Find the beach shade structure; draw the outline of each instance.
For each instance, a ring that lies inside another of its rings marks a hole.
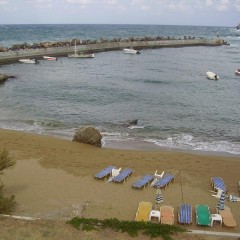
[[[135,220],[136,221],[149,221],[149,215],[152,209],[152,204],[151,202],[141,201],[140,203],[139,201],[138,209],[136,213]]]
[[[224,210],[225,199],[226,197],[224,192],[222,191],[221,195],[218,202],[217,209],[220,210]]]
[[[120,183],[123,182],[132,174],[133,170],[128,168],[127,168],[125,169],[124,169],[121,171],[120,172],[117,176],[113,177],[112,180],[114,182]]]
[[[112,171],[112,170],[116,168],[115,166],[108,166],[108,167],[104,169],[97,173],[94,177],[97,179],[103,179],[111,175]]]
[[[133,183],[132,187],[135,188],[140,189],[144,187],[155,178],[154,177],[153,175],[146,175],[144,176],[136,182],[134,183]]]
[[[174,208],[170,206],[169,206],[164,205],[160,207],[160,211],[161,215],[160,220],[162,224],[164,224],[173,225],[174,223]]]
[[[178,215],[178,222],[181,224],[191,224],[192,222],[192,206],[189,204],[181,204],[179,208]]]
[[[202,204],[200,204],[196,206],[196,221],[197,225],[208,226],[212,225],[211,224],[211,222],[210,211],[208,205]]]
[[[159,204],[163,202],[163,199],[162,194],[160,188],[157,188],[156,193],[156,202],[155,200],[156,204]]]
[[[217,190],[220,189],[224,191],[226,194],[227,190],[226,186],[222,178],[220,177],[212,177],[211,179],[212,187],[213,187],[215,191],[219,191]]]
[[[224,226],[232,228],[236,228],[237,224],[235,219],[234,218],[232,213],[229,207],[227,205],[226,207],[225,205],[224,210],[218,210],[218,213],[221,215],[223,224],[224,224]]]
[[[153,184],[154,187],[160,188],[164,188],[169,185],[169,183],[174,181],[174,176],[170,174],[167,174],[165,175],[158,181]]]

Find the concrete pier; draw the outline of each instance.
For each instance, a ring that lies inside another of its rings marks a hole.
[[[215,39],[193,39],[165,40],[143,41],[130,41],[108,42],[100,43],[84,45],[76,45],[77,51],[84,52],[94,52],[92,53],[108,51],[120,50],[131,47],[135,49],[161,48],[168,47],[176,47],[199,46],[219,46],[225,44],[224,40],[218,38]],[[22,58],[42,58],[42,56],[47,55],[58,57],[62,57],[74,52],[74,46],[69,46],[65,47],[60,47],[31,49],[27,49],[14,51],[0,52],[0,64],[6,64],[10,63],[15,62]]]

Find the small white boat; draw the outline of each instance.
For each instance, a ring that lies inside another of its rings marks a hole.
[[[136,50],[132,48],[125,48],[122,50],[126,53],[131,54],[139,54],[142,52],[140,50]]]
[[[40,62],[36,59],[19,59],[19,62],[23,63],[32,64],[37,64]]]
[[[240,68],[235,71],[235,75],[240,76]]]
[[[52,61],[57,61],[58,59],[59,58],[48,56],[43,56],[44,61],[45,60]]]
[[[207,73],[206,71],[206,77],[211,80],[219,80],[219,77],[216,73],[208,71]]]

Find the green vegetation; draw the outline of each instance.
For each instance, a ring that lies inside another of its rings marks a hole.
[[[153,238],[156,237],[160,237],[160,236],[165,240],[170,240],[172,239],[170,235],[177,233],[187,231],[183,228],[178,226],[174,226],[162,224],[153,223],[149,222],[124,221],[121,221],[117,219],[107,219],[103,220],[93,219],[80,218],[76,217],[67,222],[67,223],[71,224],[75,228],[89,231],[92,230],[104,229],[109,228],[116,231],[127,232],[130,236],[134,237],[138,236],[139,232],[144,234]]]
[[[0,214],[8,214],[12,211],[13,211],[15,204],[15,199],[14,195],[8,198],[3,196],[3,188],[4,186],[2,182],[0,182]],[[9,152],[5,149],[1,150],[0,151],[0,174],[3,174],[3,170],[4,170],[13,166],[14,166],[15,163],[16,162],[9,157]]]

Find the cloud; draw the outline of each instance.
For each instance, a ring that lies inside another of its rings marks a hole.
[[[224,11],[228,10],[230,2],[229,4],[229,0],[220,0],[219,5],[218,3],[217,10],[220,11]]]
[[[132,6],[137,7],[142,10],[149,10],[151,8],[151,4],[150,4],[147,2],[146,4],[145,0],[132,0],[131,3]]]
[[[240,11],[240,0],[236,0],[236,4],[235,4],[237,11]]]
[[[213,0],[206,0],[206,7],[209,7],[213,5]]]
[[[51,8],[52,6],[52,0],[29,0],[27,1],[35,6],[35,7],[40,8]]]
[[[9,4],[9,1],[7,0],[0,0],[0,5],[5,5]]]
[[[93,3],[92,2],[92,0],[66,0],[64,1],[71,4],[86,5]]]

